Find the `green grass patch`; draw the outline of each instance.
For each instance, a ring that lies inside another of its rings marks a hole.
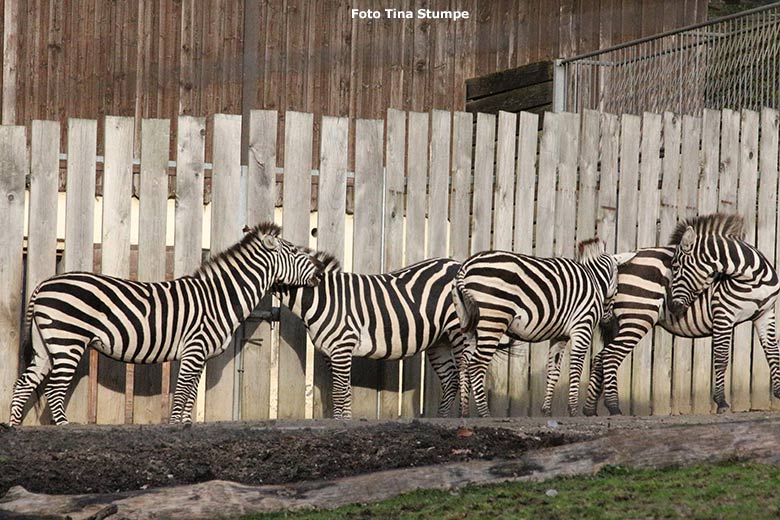
[[[528,519],[542,518],[551,519],[621,519],[625,518],[646,519],[684,518],[689,519],[729,519],[733,518],[774,519],[780,517],[780,468],[756,463],[727,462],[713,465],[701,465],[685,468],[658,470],[629,470],[618,467],[607,467],[596,475],[558,478],[539,483],[512,483],[484,486],[471,486],[452,492],[421,490],[379,503],[347,506],[331,511],[289,512],[242,517],[242,520],[299,519],[315,520],[348,519],[352,520],[373,519]]]

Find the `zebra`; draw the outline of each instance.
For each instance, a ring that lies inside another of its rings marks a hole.
[[[351,367],[353,357],[390,360],[406,358],[425,350],[442,386],[442,396],[438,411],[438,416],[448,416],[460,388],[462,414],[468,410],[468,387],[466,378],[458,375],[466,370],[462,354],[464,343],[449,289],[461,264],[455,260],[440,258],[428,259],[386,274],[357,274],[343,272],[337,259],[326,252],[316,252],[317,257],[324,269],[321,283],[313,287],[293,287],[279,284],[274,289],[282,303],[302,320],[315,347],[326,356],[332,376],[333,418],[352,418]]]
[[[719,412],[727,410],[729,406],[724,396],[725,372],[728,362],[734,327],[741,322],[751,319],[768,362],[773,395],[780,398],[780,354],[776,341],[775,305],[780,287],[780,281],[774,267],[758,249],[744,241],[742,217],[737,215],[714,214],[683,221],[677,226],[670,242],[676,246],[672,259],[671,303],[670,308],[673,314],[680,315],[710,286],[713,280],[725,277],[730,281],[728,292],[722,290],[718,296],[720,305],[712,310],[712,318],[715,384],[714,397]]]
[[[585,354],[592,338],[593,327],[602,319],[606,302],[607,306],[617,290],[617,266],[630,257],[605,254],[603,242],[596,238],[579,243],[577,260],[562,258],[540,258],[503,251],[488,251],[475,254],[464,263],[458,272],[452,291],[462,331],[467,335],[466,355],[470,380],[479,415],[485,417],[489,415],[485,389],[485,374],[501,337],[504,333],[514,340],[533,341],[553,340],[548,367],[553,363],[554,353],[561,353],[568,339],[572,340],[569,398],[569,413],[574,416],[577,410],[578,386]],[[544,413],[549,414],[552,384],[548,378],[548,390],[543,407]]]
[[[320,262],[309,253],[280,238],[281,228],[271,223],[262,223],[252,228],[245,228],[244,239],[208,260],[194,274],[169,281],[148,283],[83,272],[74,272],[55,276],[40,283],[33,291],[27,308],[23,350],[33,345],[33,361],[16,381],[12,399],[9,425],[20,425],[25,404],[31,394],[50,372],[50,379],[44,391],[55,423],[60,426],[68,423],[64,408],[65,395],[80,359],[89,345],[113,359],[129,363],[146,364],[177,360],[181,362],[170,418],[171,423],[189,423],[199,380],[206,360],[224,351],[237,327],[250,313],[274,282],[310,285],[318,283],[321,273]],[[41,343],[31,341],[34,333],[40,335]]]

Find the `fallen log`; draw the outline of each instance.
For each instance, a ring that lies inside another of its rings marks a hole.
[[[481,484],[523,480],[543,480],[554,476],[592,474],[607,465],[617,465],[629,468],[659,468],[735,459],[780,464],[780,418],[740,420],[693,426],[683,425],[664,426],[645,430],[618,430],[592,440],[533,451],[515,460],[478,461],[386,471],[328,481],[314,481],[283,485],[250,486],[226,481],[213,481],[192,485],[101,495],[51,495],[31,493],[18,486],[11,489],[0,501],[0,516],[12,518],[35,517],[86,519],[208,518],[306,508],[333,508],[352,503],[374,502],[419,489],[456,489],[468,484]]]

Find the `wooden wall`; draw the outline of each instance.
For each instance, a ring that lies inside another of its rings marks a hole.
[[[321,115],[347,116],[351,118],[382,118],[388,108],[423,111],[432,109],[463,110],[466,79],[546,59],[572,55],[703,20],[709,0],[366,0],[348,1],[262,0],[31,0],[24,2],[4,0],[3,40],[4,44],[3,123],[29,125],[34,118],[64,121],[73,117],[97,119],[102,126],[103,115],[134,116],[137,152],[140,118],[158,117],[175,120],[181,114],[207,117],[209,129],[214,113],[244,114],[258,108],[312,112],[318,123]],[[468,9],[471,18],[462,21],[398,20],[352,20],[350,8]]]

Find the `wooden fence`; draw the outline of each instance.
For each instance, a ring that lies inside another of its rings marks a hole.
[[[21,360],[18,343],[24,301],[36,283],[58,271],[82,269],[152,280],[192,272],[201,260],[204,237],[215,251],[236,242],[244,224],[275,218],[282,222],[286,239],[330,251],[357,272],[380,272],[439,255],[462,259],[479,250],[498,248],[545,256],[572,256],[576,241],[598,234],[613,252],[663,244],[679,218],[716,211],[739,212],[746,217],[749,238],[770,257],[777,260],[776,239],[780,234],[777,212],[779,112],[765,108],[761,113],[707,110],[701,118],[663,114],[613,116],[596,112],[545,114],[541,133],[536,114],[419,113],[388,110],[386,120],[356,120],[354,174],[347,171],[351,122],[342,117],[322,117],[320,151],[312,151],[314,115],[296,112],[253,111],[249,117],[250,159],[247,167],[240,166],[241,116],[217,115],[213,123],[213,164],[205,164],[205,121],[188,115],[177,120],[177,157],[168,157],[169,120],[142,120],[139,203],[130,200],[134,171],[132,118],[108,117],[105,122],[104,185],[101,199],[95,197],[97,122],[92,120],[69,119],[67,131],[67,198],[58,202],[59,122],[33,121],[28,155],[25,127],[0,126],[0,299],[0,411],[6,413]],[[196,414],[202,420],[314,417],[330,414],[329,379],[323,358],[312,349],[299,322],[284,313],[278,327],[251,318],[237,336],[236,348],[208,363]],[[622,408],[636,414],[711,413],[711,341],[678,339],[658,329],[624,362],[619,374]],[[90,352],[66,407],[73,422],[159,422],[167,416],[176,366],[126,366]],[[418,357],[400,363],[357,360],[354,371],[356,417],[391,417],[436,413],[438,383]],[[494,359],[489,372],[489,396],[494,416],[539,414],[548,344],[524,344],[511,357]],[[747,324],[738,328],[726,389],[734,410],[769,409],[777,404],[770,396],[767,363]],[[282,208],[276,210],[277,135],[283,136],[287,157],[283,167]],[[317,213],[311,212],[312,153],[319,155]],[[176,209],[167,204],[166,176],[175,158]],[[203,206],[203,171],[212,167],[213,195],[208,207]],[[49,422],[39,402],[27,415],[27,423]],[[554,412],[565,411],[565,376],[559,385]],[[354,214],[346,215],[348,193],[354,193]],[[58,223],[64,230],[64,248],[58,248]],[[166,235],[173,244],[172,257],[166,250]]]

